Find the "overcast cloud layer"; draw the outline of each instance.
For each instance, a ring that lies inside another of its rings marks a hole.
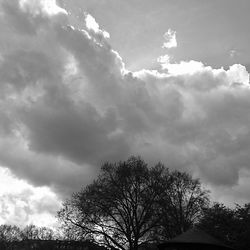
[[[250,178],[250,99],[249,74],[242,64],[233,65],[228,69],[214,69],[199,62],[194,61],[171,63],[167,55],[160,60],[162,70],[156,71],[143,69],[137,72],[129,72],[118,53],[112,49],[108,42],[109,34],[100,27],[90,15],[86,14],[82,18],[81,28],[71,26],[69,15],[65,10],[57,6],[55,1],[43,0],[21,0],[1,1],[0,16],[1,31],[0,47],[0,165],[8,168],[19,178],[27,180],[34,186],[46,186],[52,188],[59,196],[64,197],[92,180],[97,174],[102,163],[106,161],[126,160],[130,155],[140,155],[149,163],[163,162],[168,167],[187,171],[198,177],[212,189],[214,197],[221,199],[221,194],[225,194],[224,199],[232,203],[236,200],[249,201],[248,186]],[[172,48],[177,46],[175,32],[169,29],[167,33],[175,43],[165,47]]]

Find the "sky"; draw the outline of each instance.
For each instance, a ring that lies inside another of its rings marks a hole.
[[[211,199],[232,206],[236,203],[243,204],[250,201],[250,94],[249,79],[250,65],[249,0],[156,0],[59,0],[0,0],[0,23],[1,27],[0,42],[0,222],[22,226],[33,223],[39,226],[57,226],[55,215],[63,201],[76,191],[90,183],[96,178],[103,163],[125,160],[132,155],[139,155],[151,166],[161,161],[167,167],[187,172],[200,179],[204,186],[211,190]]]

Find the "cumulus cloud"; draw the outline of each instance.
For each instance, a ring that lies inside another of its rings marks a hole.
[[[19,0],[19,5],[23,11],[28,12],[35,16],[38,15],[46,15],[53,16],[61,13],[66,14],[67,14],[67,11],[65,9],[61,8],[56,4],[56,0],[38,0],[40,1],[34,0]]]
[[[166,48],[168,49],[177,47],[176,33],[177,32],[170,29],[169,28],[167,32],[165,32],[164,36],[163,36],[165,40],[162,46],[162,48]]]
[[[98,33],[102,35],[106,38],[109,38],[110,36],[108,32],[104,30],[101,30],[99,27],[99,25],[94,18],[94,17],[89,14],[86,14],[85,20],[86,24],[86,26],[91,32],[91,29],[94,33],[98,34]]]
[[[15,3],[8,6],[8,2],[3,1],[3,11],[8,7],[19,11],[19,15],[23,17],[29,16],[30,21],[38,17],[45,20],[40,23],[37,31],[33,33],[22,32],[15,37],[11,37],[11,43],[8,49],[2,46],[1,77],[1,110],[4,118],[1,122],[2,139],[0,143],[1,151],[0,163],[4,166],[10,167],[17,175],[24,177],[29,172],[26,178],[38,185],[52,185],[58,189],[72,186],[76,182],[91,180],[90,176],[95,176],[97,166],[107,159],[120,159],[123,154],[129,155],[129,148],[123,135],[116,132],[119,120],[114,107],[106,102],[110,96],[109,92],[119,91],[115,80],[120,78],[123,65],[121,59],[116,52],[112,51],[105,40],[106,35],[103,30],[93,28],[90,24],[83,30],[75,29],[65,22],[66,14],[63,10],[46,18],[43,13],[35,10],[42,4],[30,3],[32,8],[28,12]],[[2,21],[6,22],[6,15],[15,15],[15,13],[6,11]],[[63,173],[58,180],[54,180],[57,172]],[[23,38],[23,46],[19,45]],[[44,6],[43,11],[48,10]],[[17,24],[12,22],[10,26]],[[96,40],[102,36],[102,40]]]
[[[202,179],[207,185],[225,187],[232,191],[235,186],[242,185],[242,171],[249,173],[250,127],[250,99],[249,74],[244,66],[238,64],[226,69],[215,69],[200,62],[192,61],[171,64],[167,56],[161,58],[162,70],[143,70],[136,72],[127,71],[121,57],[109,45],[107,32],[101,29],[93,17],[87,14],[81,28],[71,25],[67,12],[56,5],[54,1],[27,1],[1,1],[1,9],[0,22],[3,28],[0,45],[0,165],[8,168],[17,176],[28,181],[35,186],[46,186],[62,197],[91,182],[98,172],[101,164],[106,161],[124,160],[132,154],[141,156],[150,163],[161,161],[169,167],[187,171]],[[175,47],[176,42],[175,32],[169,30],[167,35],[165,48]],[[8,202],[17,199],[7,196]],[[22,200],[22,204],[28,203]]]
[[[36,225],[41,226],[45,226],[52,227],[56,226],[57,222],[54,215],[60,206],[60,201],[55,194],[49,188],[45,187],[34,187],[30,185],[26,182],[22,180],[18,179],[11,175],[10,171],[1,167],[0,172],[1,181],[0,186],[0,224],[6,223],[7,224],[22,226],[36,223]]]
[[[167,54],[165,55],[163,55],[157,58],[157,62],[161,64],[162,68],[164,69],[165,66],[163,65],[167,65],[171,63],[170,62],[171,57]]]

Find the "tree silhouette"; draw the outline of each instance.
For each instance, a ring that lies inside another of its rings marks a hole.
[[[199,223],[199,227],[210,234],[221,240],[226,244],[232,246],[236,249],[241,250],[245,250],[250,249],[250,203],[243,205],[244,206],[237,205],[233,208],[226,207],[224,204],[218,203],[214,203],[211,207],[204,209],[204,214],[202,218]]]
[[[28,225],[23,229],[21,233],[23,241],[24,240],[50,240],[54,239],[54,231],[51,229],[47,227],[38,227],[35,225]]]
[[[169,188],[165,189],[164,192],[165,196],[161,201],[161,206],[163,210],[162,223],[164,226],[164,236],[167,238],[172,238],[188,230],[193,225],[198,222],[202,215],[202,212],[204,208],[208,207],[209,201],[208,194],[208,190],[203,189],[199,180],[198,179],[194,179],[188,174],[184,172],[175,171],[170,174],[170,183]]]
[[[0,249],[8,249],[8,247],[12,247],[13,243],[21,240],[21,232],[20,228],[14,225],[9,225],[3,224],[5,225],[0,225]]]
[[[63,204],[63,208],[58,212],[58,216],[64,224],[64,227],[74,229],[83,237],[93,237],[94,240],[111,248],[137,250],[140,245],[145,243],[167,238],[170,230],[182,230],[191,225],[200,213],[200,209],[208,203],[207,191],[202,189],[199,181],[192,179],[189,175],[176,171],[172,172],[160,163],[150,168],[147,165],[140,157],[132,157],[125,162],[113,163],[107,163],[102,166],[100,175],[93,183],[84,188],[80,191],[73,194],[72,197]]]

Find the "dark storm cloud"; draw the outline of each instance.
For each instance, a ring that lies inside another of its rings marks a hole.
[[[1,65],[1,81],[2,97],[1,102],[4,107],[2,111],[1,129],[6,136],[3,136],[1,146],[1,164],[10,168],[18,175],[31,181],[37,185],[49,185],[64,190],[72,191],[72,187],[78,187],[83,183],[89,182],[97,173],[96,167],[108,159],[120,159],[129,155],[129,148],[123,135],[114,133],[118,125],[118,118],[113,106],[98,111],[93,100],[97,87],[93,89],[89,100],[81,93],[82,79],[81,75],[71,77],[67,72],[67,64],[70,68],[70,59],[73,54],[73,59],[80,54],[81,69],[89,74],[83,77],[93,85],[102,81],[103,86],[99,94],[104,95],[107,86],[115,85],[115,80],[111,71],[114,69],[119,71],[120,67],[115,68],[109,61],[121,61],[115,52],[111,53],[107,46],[103,48],[92,39],[100,39],[101,33],[94,38],[90,38],[87,32],[81,31],[74,31],[69,27],[56,22],[45,27],[39,27],[39,31],[36,36],[32,35],[26,38],[31,47],[19,48],[19,40],[12,40],[13,46],[6,51],[3,50]],[[28,15],[32,21],[33,13],[21,11],[19,6],[13,6],[24,16]],[[104,68],[106,63],[109,68],[110,76],[104,74],[108,69]],[[14,15],[14,12],[5,11],[5,15]],[[81,79],[74,85],[74,77]],[[46,45],[50,37],[50,47]],[[56,48],[51,54],[50,48]],[[102,59],[98,65],[98,58]],[[102,101],[100,96],[96,97]],[[45,17],[40,15],[41,19]],[[39,14],[34,17],[38,18]]]
[[[0,37],[0,110],[1,114],[0,129],[0,163],[21,178],[27,179],[35,185],[54,187],[61,194],[67,194],[92,180],[97,175],[100,165],[105,161],[125,160],[131,154],[140,155],[147,161],[154,163],[161,161],[170,167],[189,171],[212,186],[234,186],[242,178],[240,174],[243,170],[249,172],[250,128],[250,117],[249,113],[250,103],[249,75],[244,66],[235,64],[227,70],[208,67],[199,62],[182,62],[175,64],[162,61],[162,71],[144,70],[137,72],[128,72],[119,54],[112,49],[107,40],[107,33],[99,28],[94,19],[89,17],[82,29],[70,26],[66,12],[55,5],[55,1],[15,1],[10,4],[6,1],[2,1],[0,21],[4,26],[4,35]]]
[[[28,138],[30,142],[29,146],[31,151],[41,152],[54,155],[61,155],[79,164],[88,163],[97,164],[106,159],[113,159],[117,154],[122,154],[121,152],[127,155],[128,149],[125,138],[121,136],[108,136],[117,126],[117,117],[112,111],[108,111],[102,117],[92,106],[87,103],[81,103],[81,107],[75,107],[74,104],[66,104],[60,101],[55,105],[51,104],[49,107],[39,106],[41,107],[32,106],[32,108],[22,113],[22,120],[25,124],[29,132]]]

